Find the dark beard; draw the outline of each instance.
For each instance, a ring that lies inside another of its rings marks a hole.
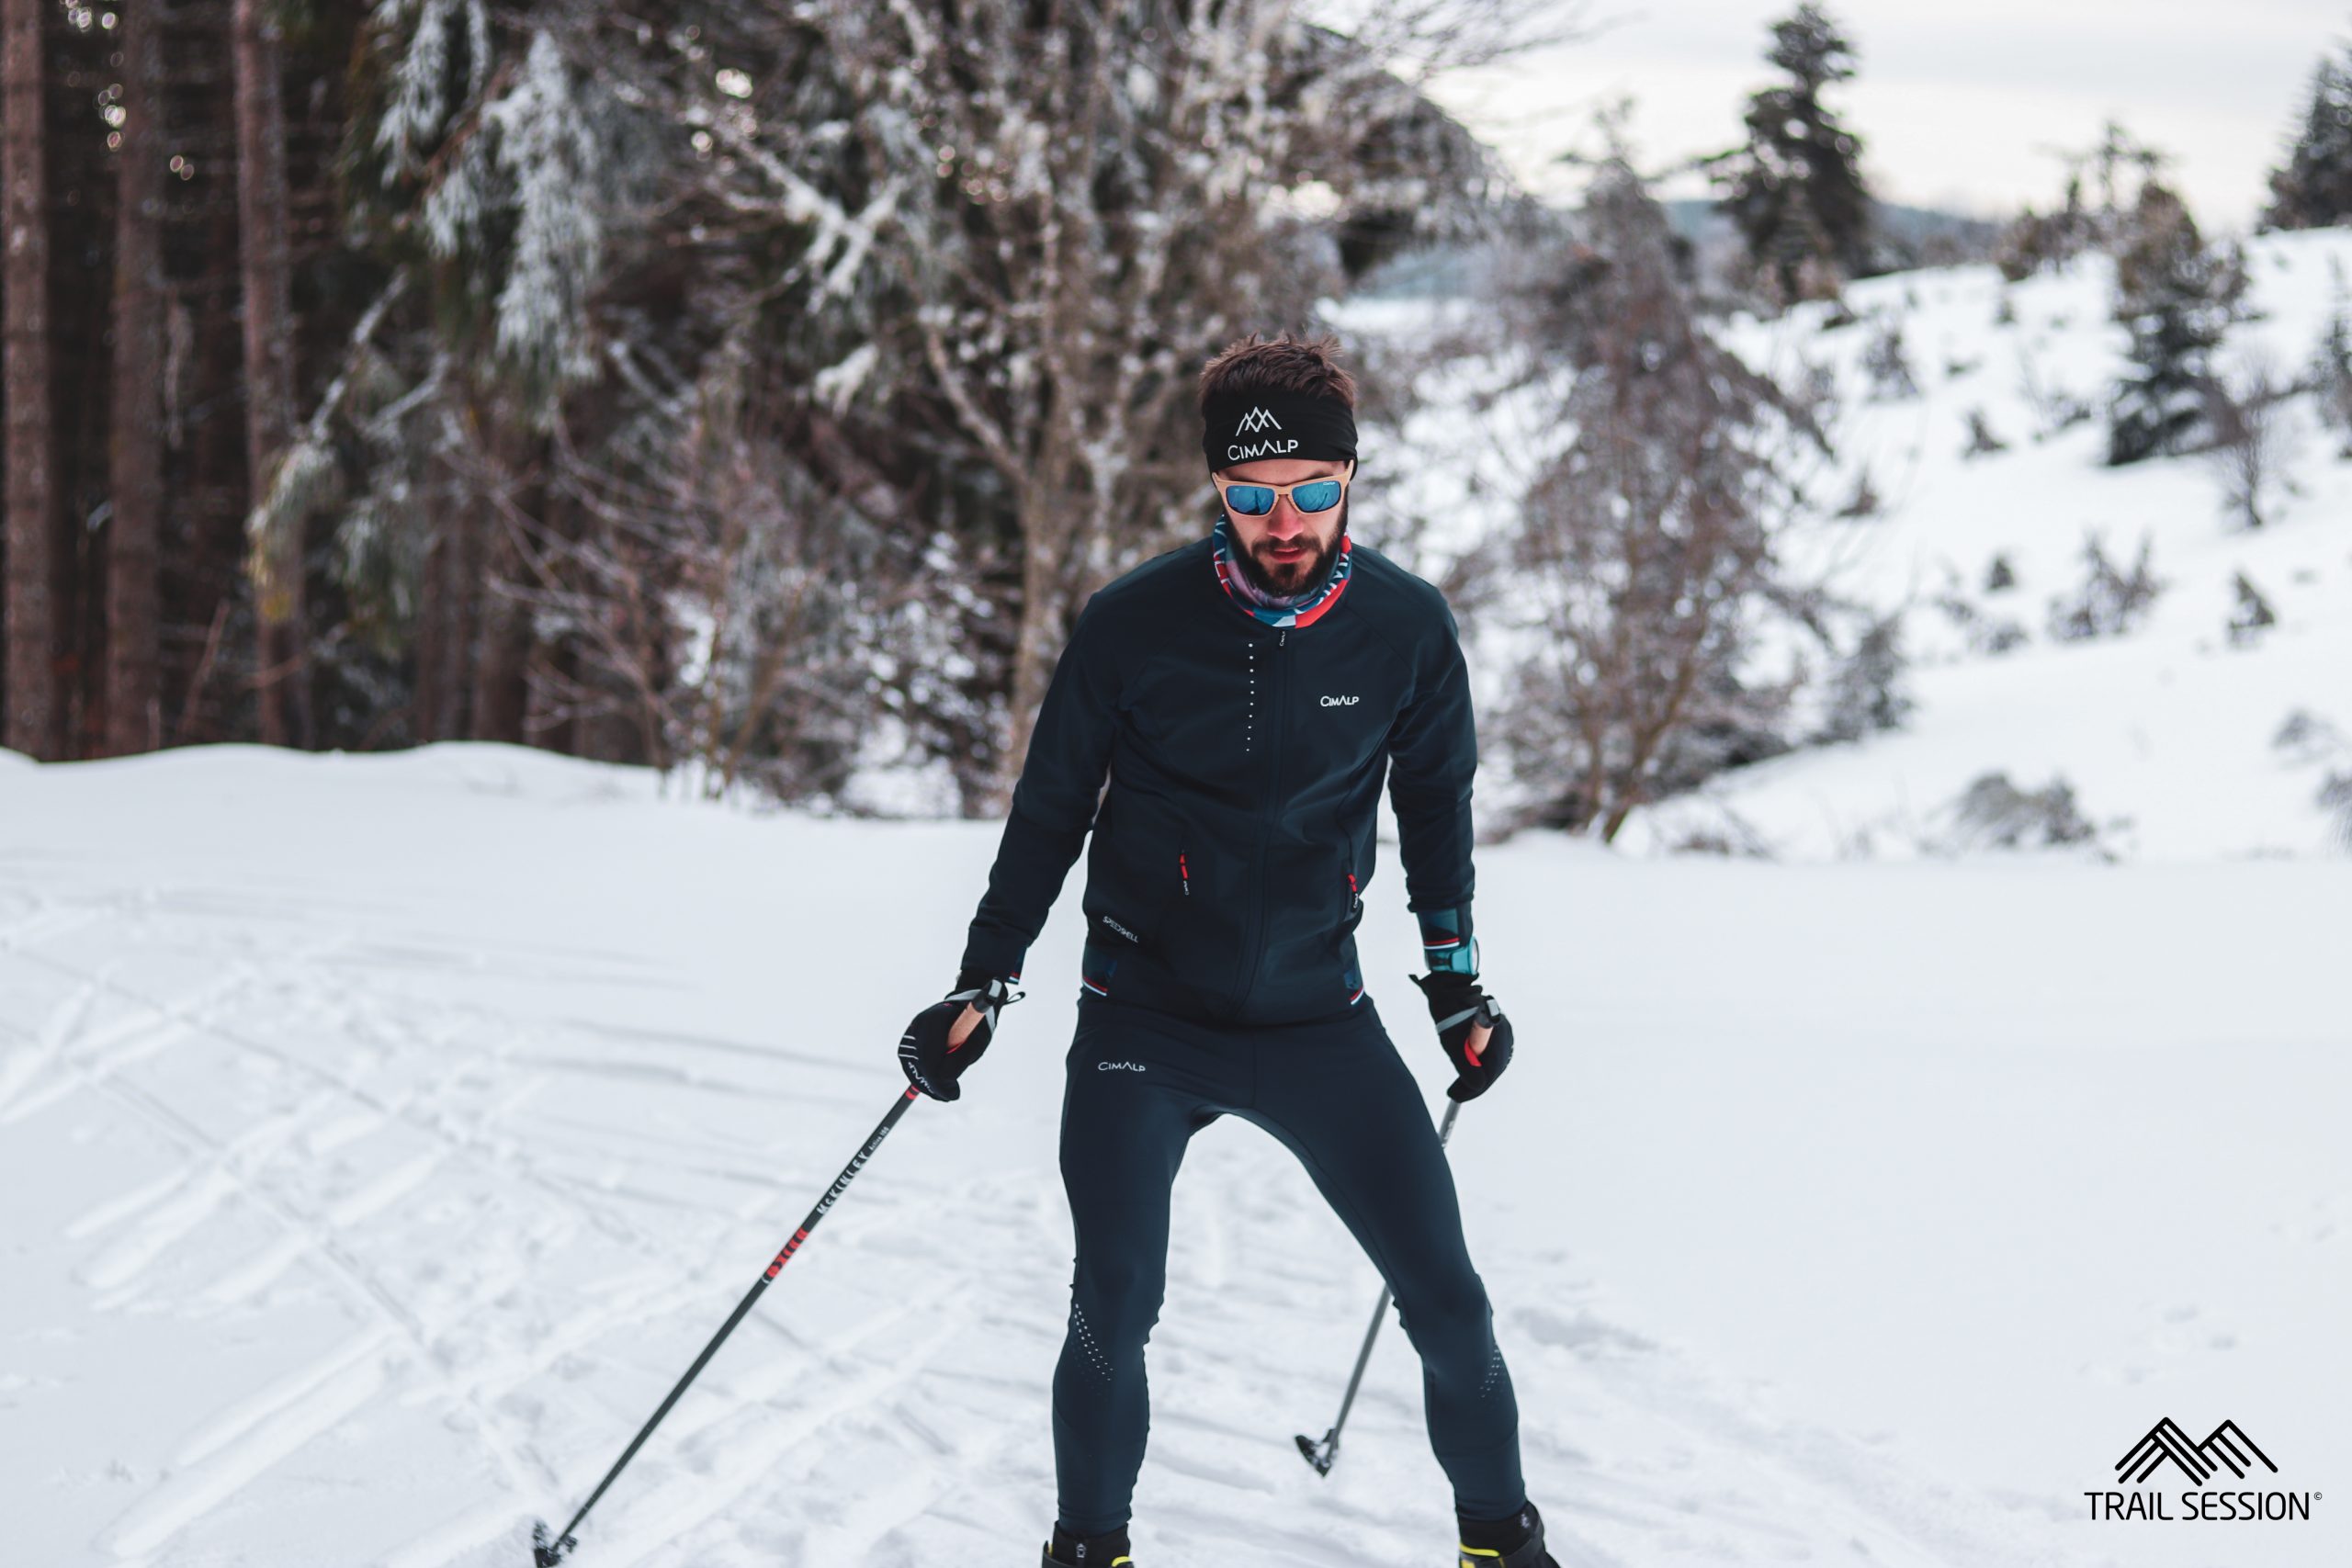
[[[1254,548],[1235,552],[1235,562],[1253,588],[1269,596],[1294,599],[1319,591],[1336,561],[1339,541],[1347,536],[1348,498],[1343,496],[1340,510],[1340,526],[1330,544],[1306,558],[1276,567],[1260,559]],[[1259,548],[1270,543],[1261,540]]]

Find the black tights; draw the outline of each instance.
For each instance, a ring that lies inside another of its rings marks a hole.
[[[1052,1385],[1060,1524],[1075,1534],[1099,1534],[1125,1524],[1149,1427],[1143,1350],[1163,1300],[1171,1185],[1192,1134],[1226,1113],[1261,1126],[1290,1148],[1389,1284],[1424,1371],[1425,1412],[1431,1448],[1453,1484],[1457,1510],[1479,1519],[1510,1517],[1524,1502],[1512,1385],[1494,1337],[1488,1298],[1466,1252],[1454,1185],[1423,1096],[1389,1040],[1368,997],[1329,1021],[1224,1030],[1091,995],[1082,998],[1069,1061],[1059,1158],[1076,1226],[1077,1255],[1069,1331]]]

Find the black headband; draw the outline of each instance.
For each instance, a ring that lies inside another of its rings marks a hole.
[[[1204,407],[1204,452],[1211,471],[1265,458],[1297,458],[1314,461],[1352,461],[1357,454],[1355,424],[1350,408],[1335,398],[1321,394],[1284,390],[1261,390],[1249,393],[1213,393]]]

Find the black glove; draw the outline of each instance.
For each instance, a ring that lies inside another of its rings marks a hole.
[[[1460,1103],[1483,1094],[1508,1067],[1513,1052],[1512,1026],[1491,998],[1486,996],[1475,976],[1440,971],[1423,976],[1408,976],[1425,994],[1442,1044],[1457,1069],[1457,1079],[1447,1089],[1448,1097]],[[1484,1051],[1474,1062],[1467,1046],[1474,1028],[1482,1022],[1492,1028]]]
[[[904,1074],[916,1089],[936,1100],[954,1100],[961,1096],[956,1079],[981,1057],[990,1041],[998,1010],[1026,994],[1012,990],[1009,981],[967,969],[959,973],[951,994],[915,1015],[899,1042],[898,1056]],[[981,1017],[959,1045],[950,1046],[948,1035],[967,1004],[978,1009]]]

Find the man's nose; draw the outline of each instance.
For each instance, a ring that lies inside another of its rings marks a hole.
[[[1305,518],[1287,496],[1278,496],[1269,518],[1268,533],[1279,539],[1286,539],[1306,530]]]

